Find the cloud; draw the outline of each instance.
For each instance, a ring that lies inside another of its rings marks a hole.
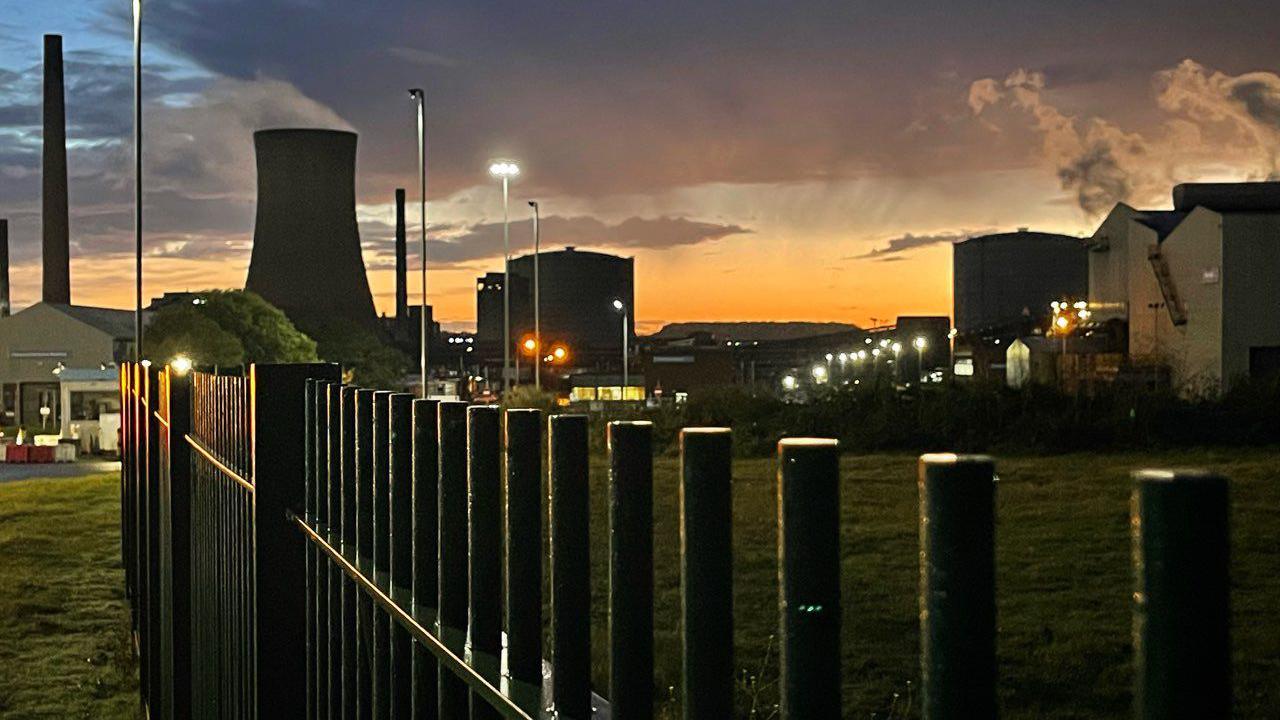
[[[550,216],[542,219],[540,231],[543,249],[558,249],[564,246],[602,248],[618,251],[689,246],[753,232],[745,227],[704,222],[681,217],[629,218],[617,223],[608,223],[594,217],[584,216],[566,217]],[[465,226],[439,226],[430,228],[427,255],[430,264],[453,266],[502,256],[503,250],[503,226],[499,221]],[[362,227],[367,245],[373,245],[378,259],[370,266],[384,264],[394,251],[390,225],[366,222]],[[530,223],[525,221],[510,224],[511,252],[517,254],[533,250]]]
[[[1208,69],[1189,59],[1174,67],[1156,72],[1153,78],[1156,108],[1164,113],[1161,124],[1142,132],[1128,131],[1106,118],[1071,116],[1048,98],[1049,86],[1046,74],[1019,68],[1001,80],[982,78],[969,85],[968,106],[987,127],[999,129],[1008,125],[1011,113],[1030,119],[1030,126],[1041,136],[1040,157],[1052,167],[1064,190],[1072,192],[1077,206],[1090,218],[1106,212],[1119,202],[1164,203],[1172,184],[1209,176],[1227,175],[1236,180],[1264,179],[1280,174],[1280,76],[1266,71],[1233,76]]]
[[[902,259],[899,255],[920,248],[940,244],[954,244],[980,233],[965,231],[922,235],[907,234],[886,240],[882,247],[873,248],[867,252],[845,258],[847,260],[873,259],[885,262],[896,261]]]

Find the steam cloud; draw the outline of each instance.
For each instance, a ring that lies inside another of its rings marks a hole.
[[[1046,98],[1047,79],[1043,73],[1019,69],[1002,80],[983,78],[970,84],[968,107],[986,126],[998,132],[1010,114],[1027,116],[1042,139],[1041,153],[1080,208],[1090,217],[1105,213],[1118,202],[1155,203],[1166,197],[1171,184],[1202,178],[1254,180],[1280,177],[1280,76],[1269,72],[1255,72],[1234,76],[1212,71],[1188,58],[1176,66],[1156,73],[1153,79],[1157,107],[1168,116],[1148,132],[1128,132],[1104,117],[1077,118],[1064,112]]]

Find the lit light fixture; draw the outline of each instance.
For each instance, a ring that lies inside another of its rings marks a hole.
[[[178,375],[186,375],[192,368],[192,360],[188,357],[184,355],[177,355],[170,361],[169,366],[172,371]]]
[[[795,389],[797,385],[797,380],[795,376],[791,375],[788,375],[783,377],[781,382],[784,389],[790,391]]]
[[[833,354],[831,353],[825,353],[825,358],[828,363],[832,361],[833,359]]]
[[[900,342],[893,342],[891,348],[895,356],[899,354],[902,350],[902,346]]]
[[[825,382],[827,378],[827,370],[825,366],[821,365],[814,365],[811,372],[815,380],[819,383]]]
[[[840,363],[843,364],[847,362],[848,358],[848,354],[844,352],[840,352],[838,356]]]
[[[874,358],[878,358],[880,356],[881,352],[882,351],[878,348],[873,348],[872,352],[871,353]]]
[[[622,311],[624,307],[624,303],[619,299],[613,299],[612,304],[613,308],[618,311]]]
[[[517,163],[511,160],[496,160],[491,163],[489,167],[489,173],[496,178],[512,178],[520,175],[520,169]]]
[[[917,336],[913,341],[914,347],[919,350],[923,350],[927,345],[927,339],[923,336]]]

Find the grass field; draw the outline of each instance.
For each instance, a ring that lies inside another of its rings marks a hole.
[[[137,714],[137,674],[130,655],[119,543],[119,475],[0,482],[0,718],[134,718]]]
[[[1208,466],[1233,478],[1233,549],[1234,677],[1238,718],[1269,718],[1280,704],[1280,543],[1280,468],[1275,450],[1198,450],[1153,459],[1138,453],[1001,459],[998,498],[998,567],[1000,688],[1003,718],[1110,718],[1130,715],[1130,572],[1128,512],[1129,470],[1149,466]],[[136,680],[128,661],[118,553],[117,488],[114,477],[0,484],[0,717],[133,717]],[[901,455],[845,457],[842,465],[845,718],[906,718],[918,716],[917,501],[914,458]],[[770,460],[742,460],[735,465],[735,660],[742,673],[739,702],[744,717],[754,703],[761,719],[774,713],[777,654],[771,643],[777,624],[775,466]],[[677,462],[665,456],[656,462],[655,496],[658,683],[664,695],[679,693],[679,614]],[[593,628],[599,687],[606,679],[607,524],[604,464],[595,465],[592,505],[594,607]],[[676,717],[673,701],[661,707],[663,717]]]

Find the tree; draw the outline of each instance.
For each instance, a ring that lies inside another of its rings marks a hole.
[[[344,331],[329,330],[327,335],[318,338],[319,355],[326,361],[338,363],[349,373],[348,381],[366,387],[395,390],[402,390],[404,386],[404,376],[409,367],[409,360],[403,353],[384,342],[372,332],[352,328]]]
[[[283,312],[254,293],[240,290],[211,290],[197,294],[196,303],[166,306],[154,313],[146,335],[148,353],[154,360],[166,362],[175,355],[186,354],[198,365],[235,365],[253,363],[316,362],[316,343],[296,328]]]

